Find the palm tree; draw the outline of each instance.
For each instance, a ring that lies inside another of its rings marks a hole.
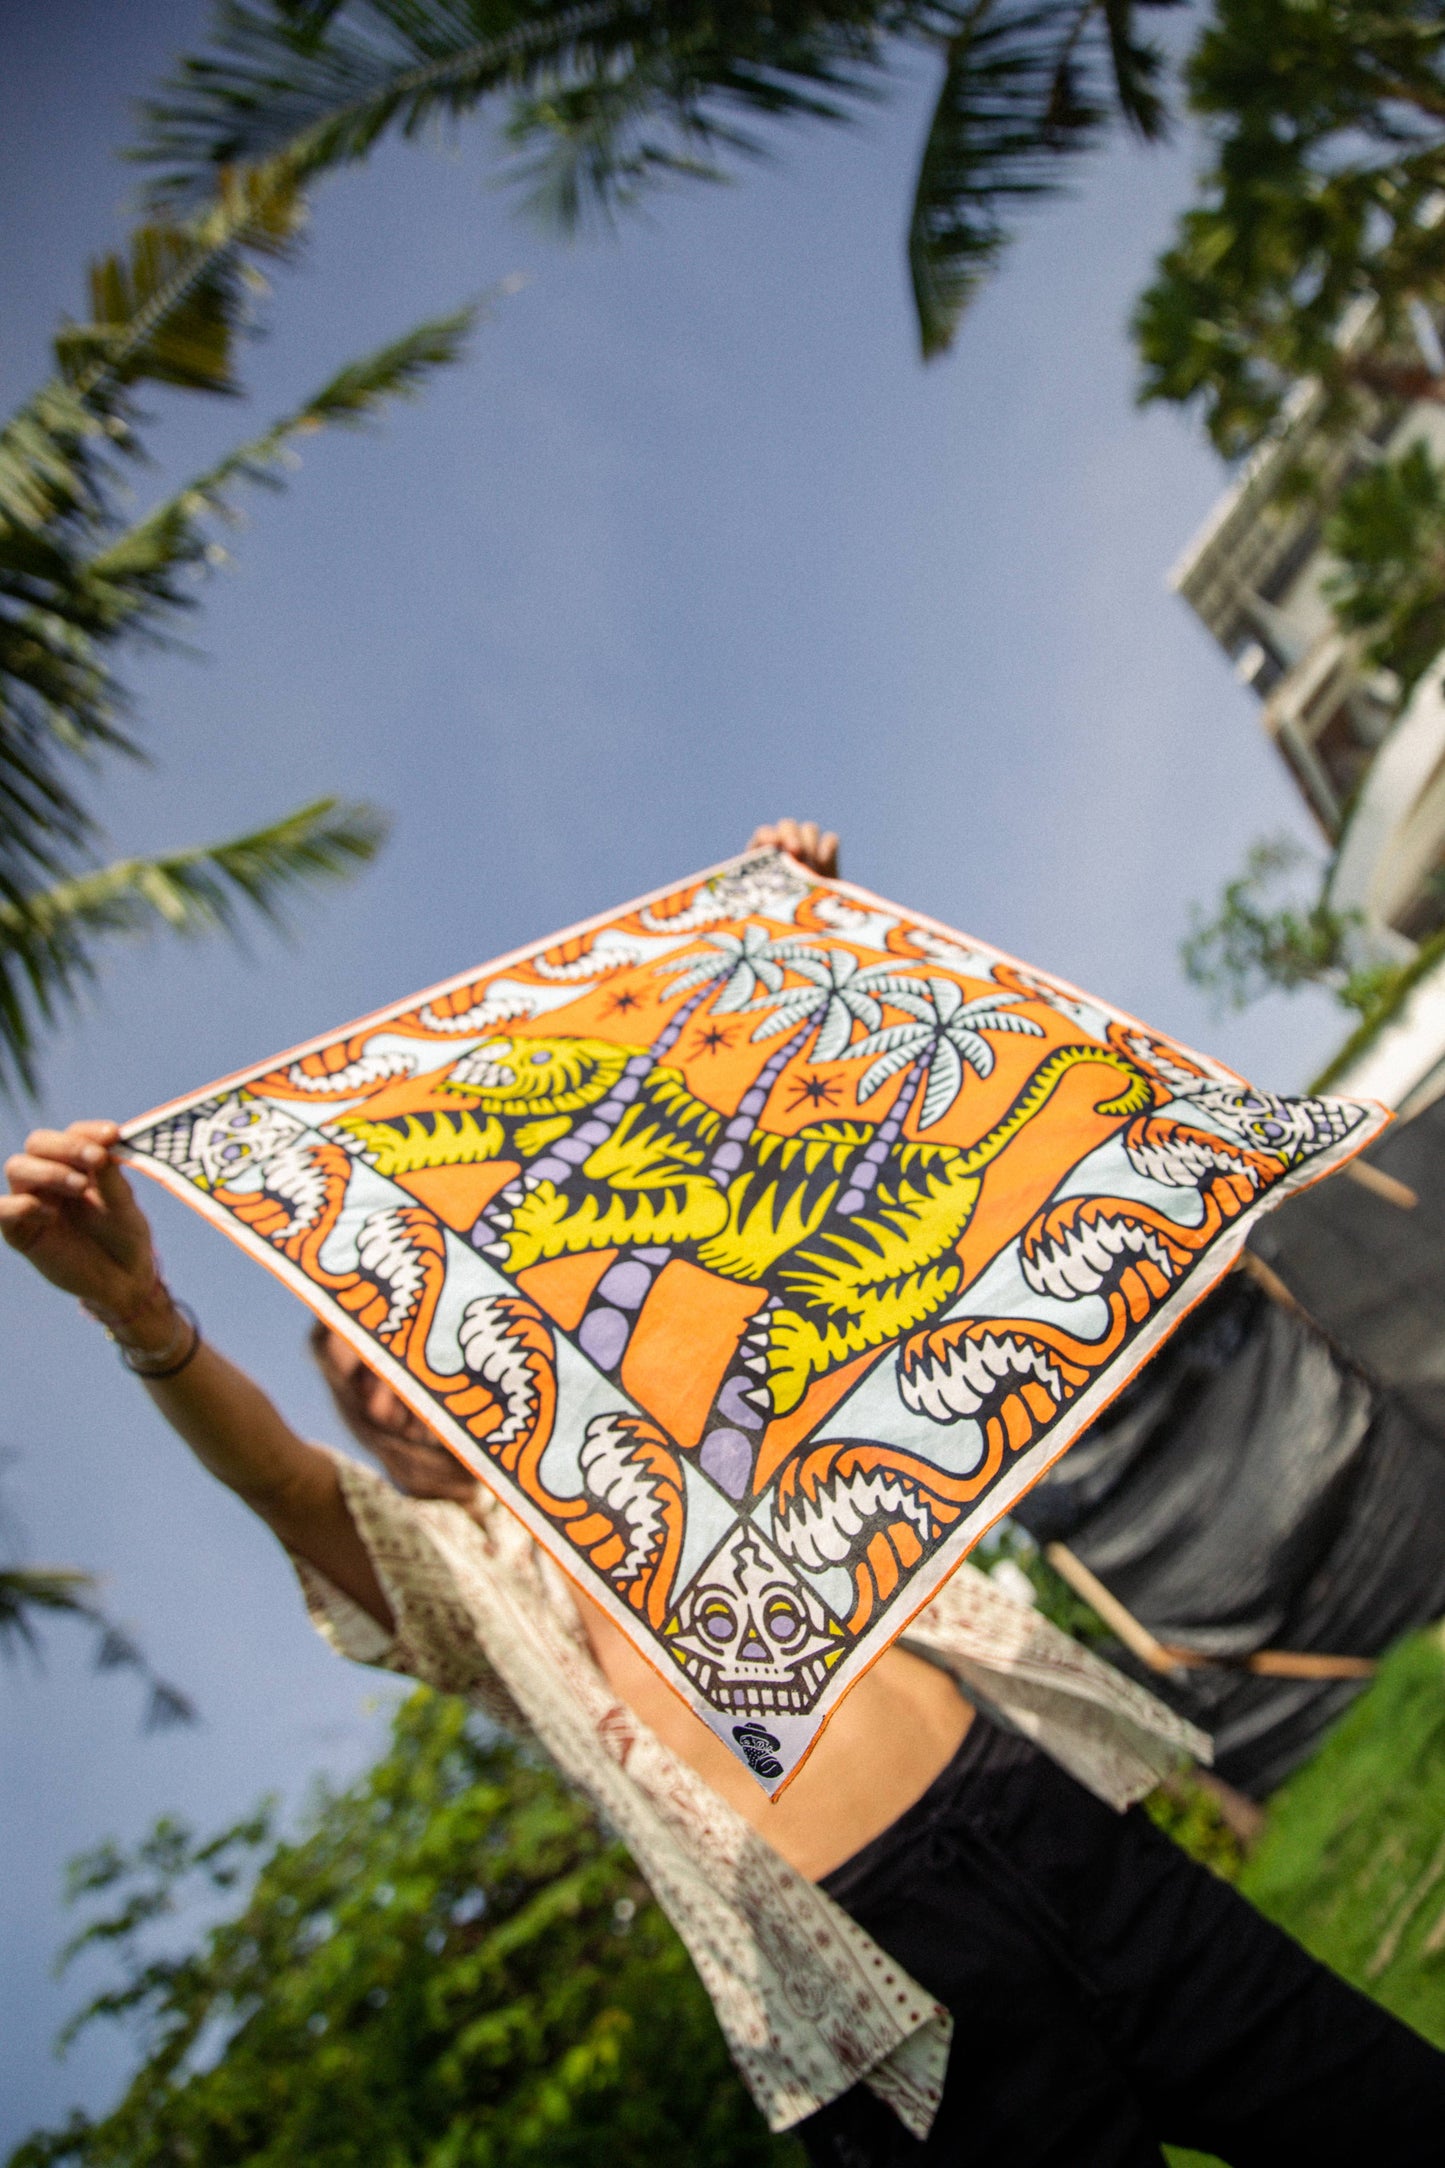
[[[888,994],[894,985],[905,981],[892,965],[861,966],[851,950],[795,946],[786,958],[793,974],[803,982],[753,999],[747,1006],[770,1012],[752,1035],[757,1042],[789,1029],[800,1021],[815,1022],[821,1013],[821,1022],[811,1058],[819,1062],[839,1059],[851,1040],[854,1025],[861,1023],[865,1031],[877,1030],[883,1021],[877,994]]]
[[[747,923],[740,935],[718,932],[704,935],[702,948],[656,966],[656,975],[675,978],[670,994],[686,993],[695,997],[671,1019],[664,1036],[669,1049],[707,990],[716,990],[712,1004],[714,1014],[732,1013],[747,1007],[759,985],[776,994],[784,984],[783,963],[790,959],[796,945],[792,939],[778,939],[759,926]]]
[[[939,1123],[957,1100],[970,1067],[982,1080],[993,1071],[995,1055],[982,1034],[990,1030],[1042,1036],[1042,1026],[1011,1006],[1021,997],[1011,994],[983,996],[967,1002],[955,980],[934,976],[906,981],[901,978],[887,996],[892,1007],[902,1009],[910,1021],[882,1026],[845,1050],[844,1059],[870,1062],[856,1090],[860,1106],[901,1070],[907,1071],[888,1115],[861,1158],[853,1176],[853,1187],[837,1202],[840,1215],[861,1211],[912,1108],[916,1107],[919,1131]]]
[[[857,1023],[870,1032],[882,1026],[883,1012],[878,996],[891,998],[894,990],[912,982],[890,965],[860,966],[855,955],[844,949],[823,950],[800,942],[784,940],[774,944],[770,956],[786,965],[802,983],[783,986],[729,1005],[767,1012],[751,1034],[756,1043],[791,1029],[791,1036],[773,1054],[743,1097],[708,1170],[725,1185],[742,1161],[744,1150],[785,1068],[816,1030],[811,1059],[819,1063],[843,1057]]]
[[[837,0],[820,0],[806,11],[709,0],[543,0],[223,0],[209,47],[184,61],[148,109],[137,156],[159,169],[153,197],[170,209],[210,200],[219,175],[275,168],[303,177],[361,159],[389,132],[411,136],[491,106],[531,209],[556,226],[574,227],[591,212],[609,221],[659,183],[721,176],[725,165],[766,148],[744,122],[840,121],[878,100],[905,61],[921,51],[942,75],[915,179],[907,253],[922,351],[929,357],[949,346],[961,312],[998,259],[1020,207],[1061,187],[1072,158],[1101,139],[1116,115],[1143,140],[1163,134],[1162,55],[1136,33],[1139,13],[1172,0]]]
[[[221,844],[97,865],[98,827],[75,777],[77,756],[91,773],[95,754],[139,755],[128,695],[113,660],[125,640],[160,639],[168,620],[196,602],[190,576],[225,556],[215,535],[242,483],[278,487],[296,440],[329,425],[358,426],[461,354],[477,308],[429,323],[339,371],[307,401],[131,522],[117,515],[116,462],[139,454],[132,388],[148,380],[211,395],[237,391],[233,363],[253,258],[286,254],[305,210],[294,175],[231,177],[202,216],[180,223],[158,220],[135,231],[126,250],[92,266],[89,320],[64,326],[55,343],[57,373],[0,428],[0,1092],[33,1091],[38,1029],[95,969],[97,938],[164,924],[187,934],[233,924],[244,906],[276,919],[292,888],[352,871],[376,851],[386,824],[374,809],[327,799]]]

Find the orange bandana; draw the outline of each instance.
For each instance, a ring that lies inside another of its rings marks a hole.
[[[810,876],[782,853],[752,854],[142,1117],[125,1132],[135,1164],[196,1206],[289,1283],[514,1511],[771,1794],[791,1779],[835,1705],[986,1531],[1074,1440],[1228,1267],[1263,1209],[1351,1158],[1389,1117],[1368,1103],[1272,1097],[1097,1000],[842,882]]]

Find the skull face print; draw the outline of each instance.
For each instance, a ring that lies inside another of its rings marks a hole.
[[[260,1167],[304,1133],[305,1124],[267,1101],[238,1093],[225,1099],[196,1119],[189,1140],[189,1159],[206,1184],[235,1186],[237,1179]]]
[[[666,1630],[667,1641],[684,1671],[715,1706],[749,1714],[805,1711],[816,1701],[845,1645],[842,1626],[754,1528],[736,1527],[685,1592]]]

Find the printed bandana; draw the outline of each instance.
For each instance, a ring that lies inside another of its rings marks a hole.
[[[1052,1464],[1228,1267],[1262,1210],[1353,1156],[1389,1117],[1368,1103],[1270,1096],[1096,999],[841,881],[812,877],[783,853],[753,853],[143,1117],[125,1132],[134,1163],[221,1225],[351,1343],[607,1613],[770,1794],[786,1786],[837,1703],[994,1523]]]

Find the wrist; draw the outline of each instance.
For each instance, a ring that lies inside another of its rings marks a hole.
[[[83,1301],[82,1306],[123,1350],[144,1356],[156,1354],[174,1341],[179,1321],[177,1307],[157,1267],[153,1264],[148,1278],[129,1299],[113,1305]]]

